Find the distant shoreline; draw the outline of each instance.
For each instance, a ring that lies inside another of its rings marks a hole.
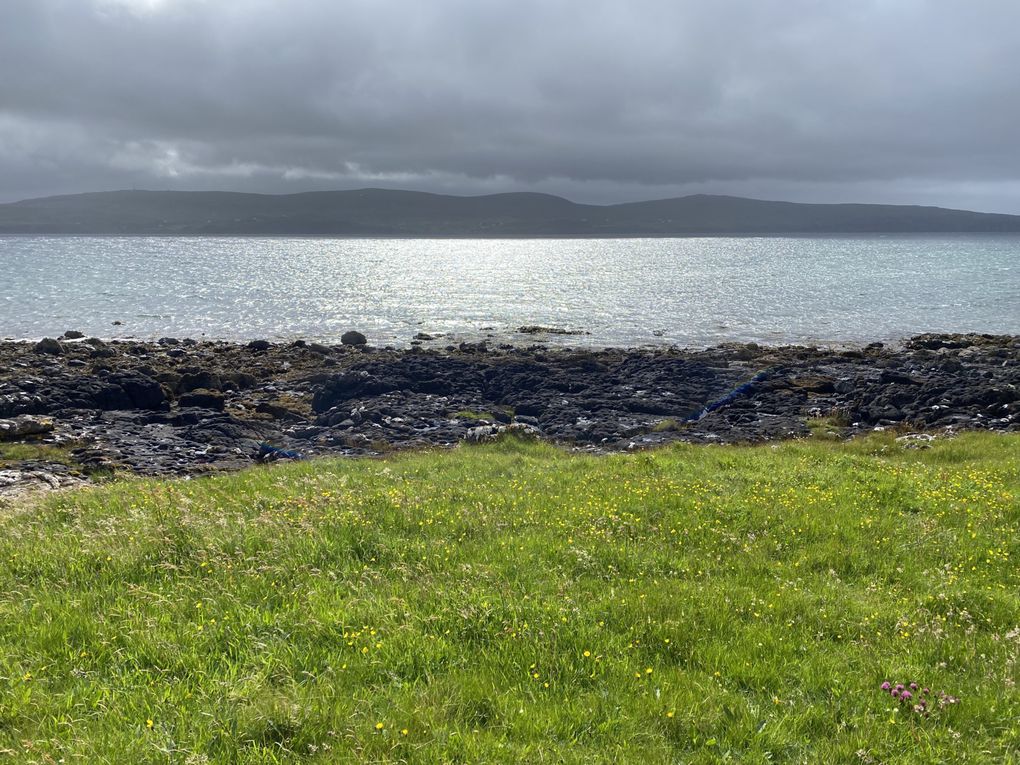
[[[0,205],[0,234],[177,236],[369,237],[374,238],[660,238],[665,237],[827,235],[915,233],[1020,233],[1020,216],[912,205],[794,203],[704,194],[610,205],[580,204],[548,194],[522,193],[458,196],[388,189],[362,189],[275,195],[226,192],[120,191],[38,198]]]

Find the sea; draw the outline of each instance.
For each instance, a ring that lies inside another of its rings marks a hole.
[[[345,330],[361,330],[373,345],[405,347],[423,333],[434,339],[427,344],[485,340],[521,344],[537,342],[579,346],[709,346],[724,342],[830,345],[896,341],[921,332],[1020,333],[1020,235],[875,236],[471,240],[467,239],[74,237],[0,236],[0,338],[35,339],[74,330],[103,338],[155,339],[166,336],[210,339],[337,342]],[[537,325],[575,334],[521,334],[520,328]]]

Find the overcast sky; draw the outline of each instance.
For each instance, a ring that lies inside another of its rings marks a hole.
[[[1020,2],[1014,0],[243,0],[0,0],[0,202],[58,193],[125,188],[219,189],[276,192],[378,186],[461,193],[519,190],[547,191],[585,202],[628,201],[703,192],[807,201],[904,202],[1020,213]]]

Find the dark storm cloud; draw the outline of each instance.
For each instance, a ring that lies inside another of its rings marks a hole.
[[[1020,212],[1020,156],[1014,130],[1020,119],[1020,80],[1015,73],[1020,5],[1011,0],[964,3],[911,0],[733,0],[729,2],[514,0],[3,0],[0,20],[0,199],[104,188],[222,188],[268,191],[383,185],[468,193],[513,189],[547,190],[586,200],[610,201],[703,191],[821,200],[914,201]]]

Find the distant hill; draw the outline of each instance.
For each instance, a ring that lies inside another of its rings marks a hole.
[[[157,235],[456,237],[568,237],[904,233],[1020,232],[1020,216],[981,213],[932,207],[859,204],[807,204],[705,195],[603,206],[578,204],[549,194],[511,193],[465,197],[396,190],[365,189],[361,190],[272,195],[223,192],[117,191],[48,197],[0,205],[0,234]]]

